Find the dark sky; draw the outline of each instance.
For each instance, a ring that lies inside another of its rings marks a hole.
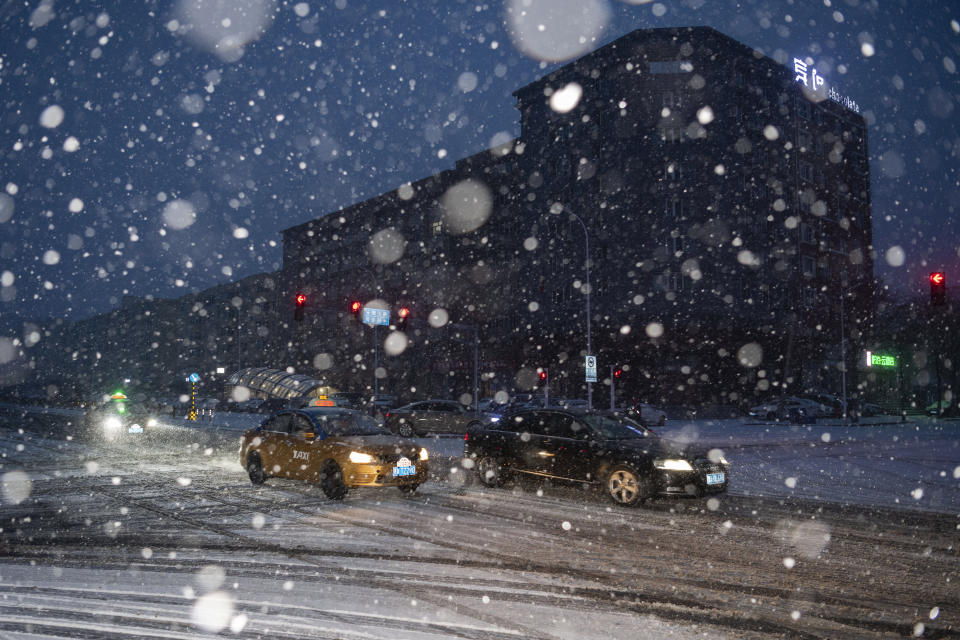
[[[904,298],[925,290],[929,270],[946,268],[951,285],[960,279],[958,89],[960,5],[940,2],[831,0],[733,2],[698,0],[628,3],[615,0],[512,0],[485,3],[450,0],[399,2],[240,0],[185,0],[181,2],[0,1],[0,315],[4,318],[84,317],[116,307],[122,294],[171,297],[280,267],[280,230],[452,166],[455,161],[520,133],[512,92],[565,62],[635,29],[708,24],[792,68],[792,58],[809,56],[828,84],[857,102],[868,123],[877,272]]]

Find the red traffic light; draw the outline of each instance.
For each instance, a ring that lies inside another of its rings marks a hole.
[[[931,306],[942,306],[946,304],[946,280],[944,272],[931,272],[929,276],[930,286]]]
[[[296,304],[298,307],[302,307],[305,305],[306,299],[306,295],[301,293],[300,293],[295,296],[295,300]]]
[[[545,370],[541,370],[539,373],[539,379],[542,380],[546,380],[547,376],[547,372]]]
[[[402,307],[398,309],[398,317],[401,319],[406,319],[410,314],[410,310],[406,307]]]
[[[623,373],[623,369],[622,369],[619,368],[614,371],[614,376],[615,378],[619,378],[621,377]]]
[[[350,306],[350,308],[351,312],[355,314],[359,313],[363,306],[361,302],[357,301],[353,301]]]

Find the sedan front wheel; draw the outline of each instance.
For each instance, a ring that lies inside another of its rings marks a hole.
[[[608,496],[617,504],[623,506],[634,506],[649,498],[652,492],[649,479],[642,477],[632,468],[625,466],[619,466],[614,468],[608,473],[605,484]]]

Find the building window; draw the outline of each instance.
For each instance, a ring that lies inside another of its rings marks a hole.
[[[679,92],[667,91],[662,94],[662,107],[673,108],[681,106],[681,95]]]
[[[809,151],[813,150],[813,136],[809,132],[805,131],[798,131],[798,145],[801,152],[805,151]]]
[[[676,181],[682,178],[682,169],[678,163],[674,162],[669,162],[665,165],[664,172],[664,180]]]
[[[809,181],[813,179],[813,167],[809,162],[799,161],[799,172],[801,179]]]
[[[811,120],[811,105],[806,99],[801,97],[797,99],[797,112],[800,117],[807,120]]]
[[[800,227],[801,237],[801,241],[807,243],[816,244],[816,235],[814,230],[812,226],[806,223],[801,223]]]
[[[817,302],[817,296],[816,287],[803,287],[803,303],[805,307],[810,308],[815,307]]]
[[[665,127],[661,129],[661,137],[664,142],[673,143],[683,142],[683,132],[680,128],[674,127]]]
[[[683,201],[676,198],[670,198],[665,201],[665,207],[664,212],[666,217],[675,219],[679,219],[683,217],[684,209]]]
[[[671,61],[663,61],[649,62],[649,72],[652,74],[667,74],[688,73],[693,71],[693,65],[689,61],[683,60],[673,60]]]
[[[684,237],[679,235],[675,235],[670,238],[669,247],[674,254],[679,254],[684,252],[686,248],[686,242]]]
[[[443,224],[442,220],[438,220],[433,222],[431,226],[433,236],[438,236],[442,235],[443,231]]]
[[[683,290],[683,279],[682,274],[671,272],[667,274],[667,287],[668,291],[678,292]]]
[[[814,277],[816,274],[816,262],[814,258],[810,256],[801,256],[802,275],[809,277]]]

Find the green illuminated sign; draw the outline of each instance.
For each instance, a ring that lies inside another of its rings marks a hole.
[[[896,361],[895,357],[891,355],[875,354],[867,350],[866,355],[866,365],[869,367],[896,367]]]

